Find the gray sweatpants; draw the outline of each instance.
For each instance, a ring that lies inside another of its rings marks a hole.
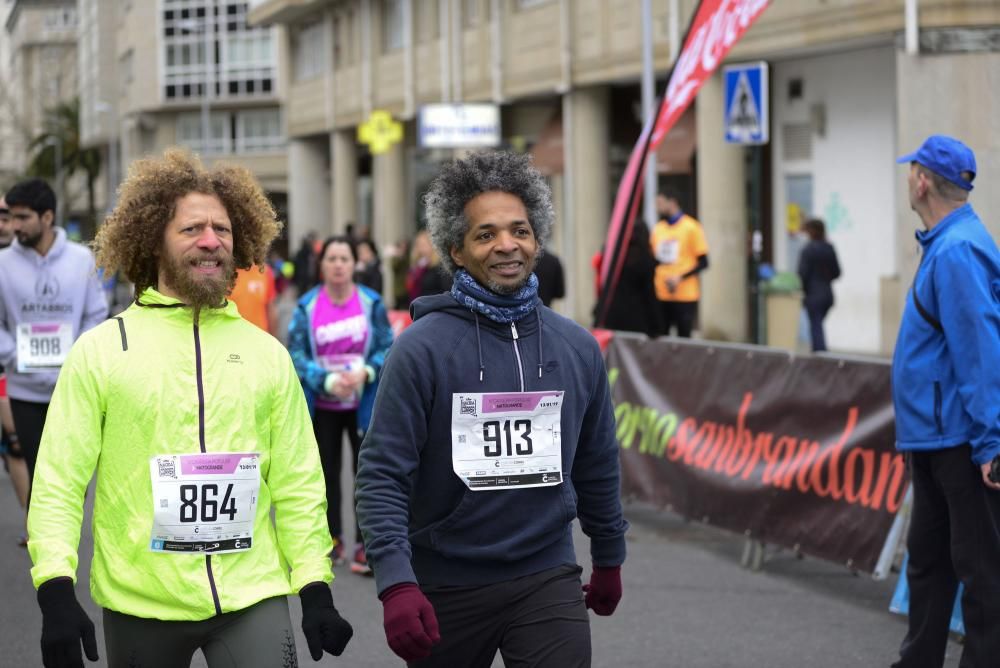
[[[201,649],[210,668],[296,668],[298,663],[286,596],[264,600],[245,609],[196,622],[166,621],[134,617],[105,609],[103,613],[105,641],[109,668],[188,668],[196,650]]]
[[[431,586],[420,587],[433,606],[439,623],[441,639],[428,659],[409,665],[413,668],[490,668],[498,649],[507,668],[537,668],[558,666],[562,668],[589,668],[591,664],[591,645],[588,613],[583,602],[579,565],[566,565],[521,578],[484,586]]]

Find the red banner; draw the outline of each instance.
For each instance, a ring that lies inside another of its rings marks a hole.
[[[703,0],[689,29],[687,38],[675,64],[657,118],[650,142],[649,151],[655,150],[708,78],[718,67],[732,48],[769,4],[769,0]]]
[[[708,78],[718,67],[735,44],[769,4],[769,0],[702,0],[693,17],[683,41],[684,45],[675,64],[652,129],[647,122],[631,154],[624,174],[617,191],[603,253],[599,276],[599,299],[594,326],[603,327],[609,305],[614,297],[644,186],[643,174],[648,156],[654,152]]]

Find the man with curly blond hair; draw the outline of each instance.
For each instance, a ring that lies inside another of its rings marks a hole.
[[[128,309],[82,336],[68,356],[54,393],[40,450],[29,528],[29,548],[43,621],[41,644],[44,666],[82,666],[81,643],[89,660],[98,660],[94,627],[74,596],[83,497],[95,469],[97,478],[93,517],[94,551],[90,582],[91,598],[102,607],[108,666],[186,666],[199,648],[210,666],[270,667],[298,665],[286,595],[297,592],[302,602],[302,626],[313,660],[342,653],[353,632],[335,610],[329,588],[331,540],[326,526],[324,483],[308,411],[290,357],[277,340],[240,317],[235,305],[225,299],[238,269],[261,263],[280,226],[273,209],[249,172],[234,166],[207,170],[191,154],[174,149],[161,158],[136,162],[120,191],[119,204],[100,229],[95,242],[97,262],[110,273],[117,271],[136,286],[136,300]]]

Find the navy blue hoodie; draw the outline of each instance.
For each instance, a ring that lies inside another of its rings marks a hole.
[[[398,583],[415,582],[424,585],[486,585],[576,562],[571,525],[577,516],[590,541],[593,564],[612,567],[624,563],[626,523],[622,515],[618,448],[606,369],[597,343],[587,330],[541,305],[513,325],[496,323],[459,304],[449,293],[419,299],[411,306],[414,322],[394,343],[383,369],[370,428],[361,447],[356,486],[357,514],[379,593]],[[536,391],[565,390],[561,414],[563,483],[556,486],[493,491],[470,491],[453,471],[451,443],[452,394],[456,393]]]

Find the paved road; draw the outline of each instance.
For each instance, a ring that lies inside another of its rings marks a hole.
[[[785,552],[770,553],[761,572],[753,573],[740,567],[741,538],[641,507],[629,507],[627,513],[634,526],[628,537],[629,559],[623,571],[625,596],[616,614],[609,618],[592,617],[594,667],[773,668],[839,668],[889,666],[905,629],[902,620],[887,612],[893,582],[877,582],[815,559],[800,560]],[[28,572],[30,565],[26,551],[15,544],[21,521],[10,480],[0,472],[0,666],[41,666],[38,644],[40,621]],[[301,665],[346,666],[365,668],[402,665],[386,647],[381,626],[381,612],[372,580],[357,576],[339,568],[333,590],[336,605],[355,627],[355,636],[341,660],[326,655],[320,664],[313,664],[300,633],[297,638]],[[88,529],[83,530],[80,583],[85,583],[92,546]],[[78,585],[77,594],[99,628],[102,621],[84,586]],[[585,537],[577,540],[581,563],[588,563]],[[951,645],[947,667],[957,666],[958,646]],[[293,600],[291,606],[296,629],[299,625],[299,605]],[[206,666],[199,653],[193,666]],[[103,638],[99,629],[99,646],[103,658]]]

